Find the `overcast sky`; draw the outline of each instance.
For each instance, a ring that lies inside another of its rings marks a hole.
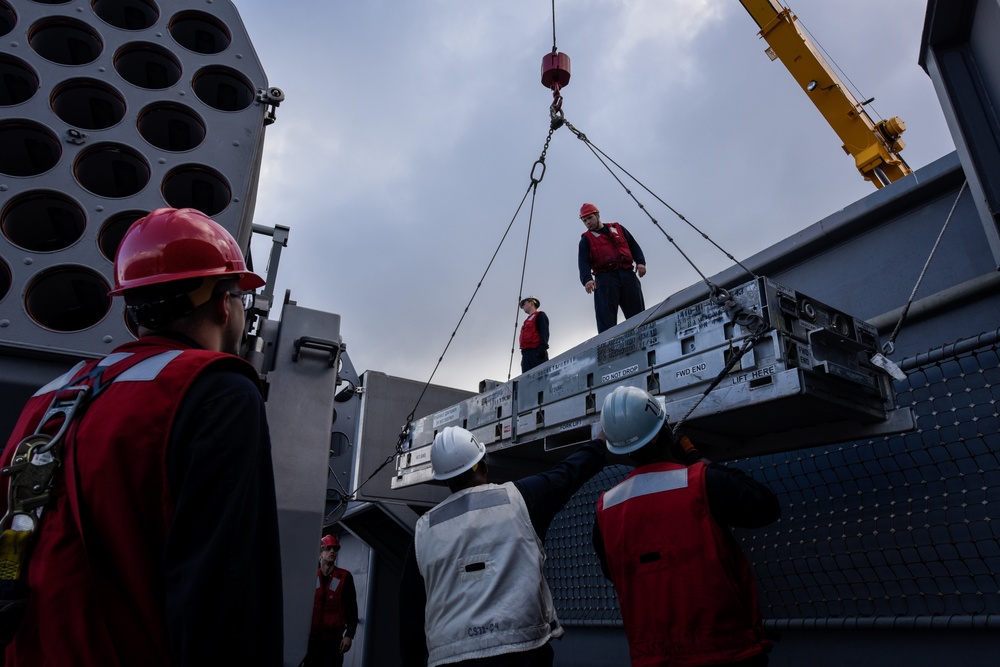
[[[278,300],[287,288],[298,305],[341,314],[343,339],[357,371],[374,370],[426,382],[530,184],[547,133],[552,93],[539,82],[541,60],[553,46],[551,0],[294,0],[235,0],[270,83],[287,94],[266,136],[255,223],[291,227],[278,274]],[[737,0],[556,0],[556,44],[572,61],[572,80],[563,92],[565,117],[597,146],[739,259],[744,259],[875,191],[858,173],[834,133],[781,63],[768,60],[755,23]],[[552,357],[596,334],[592,299],[580,286],[576,264],[580,204],[595,202],[605,221],[622,221],[645,250],[648,272],[641,283],[649,307],[700,279],[591,153],[565,126],[554,133],[535,201],[522,294],[538,296],[550,320]],[[819,45],[873,104],[875,119],[898,115],[907,123],[905,158],[915,170],[954,150],[932,83],[917,62],[926,3],[922,0],[795,0],[792,8]],[[434,378],[434,383],[474,390],[482,378],[507,380],[513,337],[524,315],[516,308],[528,230],[529,196]],[[729,267],[728,260],[632,182],[634,193],[707,276]],[[259,271],[266,260],[269,238],[253,243]]]

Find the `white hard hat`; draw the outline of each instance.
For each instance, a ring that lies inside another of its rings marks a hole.
[[[470,431],[459,427],[449,426],[435,436],[430,455],[434,480],[446,480],[457,476],[473,468],[485,455],[486,451],[485,446],[478,441]]]
[[[601,411],[601,425],[606,437],[608,450],[614,454],[627,454],[639,449],[651,441],[660,431],[666,420],[664,399],[656,397],[641,389],[631,386],[619,386],[606,397]]]

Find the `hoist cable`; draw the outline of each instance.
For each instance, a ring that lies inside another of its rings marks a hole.
[[[727,258],[743,269],[744,271],[755,279],[759,277],[754,272],[737,259],[703,231],[689,220],[681,213],[672,207],[633,175],[600,149],[599,147],[593,146],[594,151],[595,150],[607,159],[655,199],[669,210],[677,217],[723,254]]]
[[[762,334],[752,336],[745,341],[739,351],[732,355],[724,367],[717,375],[710,385],[705,389],[691,408],[678,420],[674,424],[672,428],[672,433],[676,436],[681,427],[711,392],[729,373],[736,364],[753,346]]]
[[[340,503],[334,512],[344,503],[355,497],[358,491],[372,479],[398,455],[402,452],[402,446],[409,434],[409,428],[414,418],[416,410],[430,385],[440,365],[480,288],[515,221],[520,210],[536,182],[534,179],[527,189],[490,260],[459,320],[451,334],[430,376],[424,385],[411,411],[407,417],[407,422],[402,428],[394,451],[350,494],[345,494],[340,498]]]
[[[326,516],[335,512],[345,503],[354,498],[360,489],[370,481],[398,455],[402,452],[402,446],[410,432],[410,426],[414,419],[416,411],[442,362],[444,357],[460,327],[510,231],[530,193],[532,193],[531,215],[533,216],[534,194],[545,173],[545,159],[553,134],[562,123],[552,122],[538,160],[533,163],[530,176],[531,181],[520,202],[464,310],[428,379],[423,386],[419,395],[406,419],[406,424],[401,428],[394,452],[388,456],[370,475],[349,494],[341,494],[339,505]],[[529,236],[531,222],[529,218]],[[523,267],[522,269],[522,287],[523,285]],[[540,165],[540,172],[535,172]],[[526,243],[525,256],[528,252]],[[554,117],[556,111],[552,110]]]
[[[552,30],[553,40],[552,53],[557,53],[556,36],[555,4],[555,0],[552,0],[551,6],[552,24]]]
[[[873,113],[881,120],[881,116],[871,103],[874,101],[874,97],[868,99],[857,85],[853,82],[846,72],[833,58],[800,19],[796,16],[796,21],[817,49],[831,66],[848,85],[849,90],[852,95],[856,95],[859,103],[859,110],[863,110],[863,107],[867,106],[871,108]]]
[[[759,278],[756,274],[721,246],[707,234],[664,200],[631,173],[589,140],[589,138],[566,121],[567,127],[597,155],[602,156],[649,194],[682,221],[718,250],[727,258],[739,266],[754,279]],[[623,187],[640,208],[673,244],[673,241],[626,186],[621,181],[600,157],[597,157]],[[703,276],[699,270],[698,274]]]
[[[542,180],[545,172],[545,159],[552,136],[558,126],[554,124],[551,125],[540,156],[533,164],[531,172],[531,181],[507,227],[472,295],[452,333],[431,374],[420,393],[414,406],[407,418],[408,422],[412,421],[417,408],[439,367],[447,351],[478,292],[485,278],[493,264],[523,205],[529,193],[533,191]],[[536,177],[536,170],[537,166],[541,166],[541,171]]]
[[[728,293],[713,283],[665,230],[607,163],[611,163],[688,225],[727,257],[755,279],[759,278],[754,272],[744,265],[685,217],[589,140],[587,136],[562,117],[560,122],[565,124],[588,148],[643,212],[697,273],[708,288],[711,296],[718,301],[728,303],[727,308],[734,319],[740,317],[755,330],[766,330],[766,325],[759,316],[745,311],[742,306],[730,299]],[[656,313],[656,309],[650,309],[650,313],[629,330],[633,331],[645,325]]]
[[[524,203],[534,186],[533,182],[526,190],[524,195],[493,254],[487,266],[477,284],[472,294],[447,342],[430,376],[424,386],[410,414],[411,418],[429,386],[454,338],[480,289],[485,278],[493,264]]]
[[[656,219],[650,214],[646,210],[643,204],[636,198],[632,192],[612,169],[608,165],[598,153],[592,143],[587,139],[586,135],[579,131],[568,121],[564,121],[565,125],[580,139],[585,143],[598,160],[634,201],[679,253],[707,284],[709,280],[694,262],[680,247],[673,238],[661,227]]]
[[[882,346],[883,353],[890,356],[894,350],[894,342],[901,329],[910,308],[915,298],[916,293],[938,248],[943,236],[950,222],[967,185],[967,179],[962,185],[924,265],[919,275],[908,299],[901,312],[898,320],[889,338]]]
[[[771,328],[761,315],[750,311],[726,290],[709,283],[712,294],[712,299],[718,305],[722,307],[734,326],[739,326],[750,333],[750,337],[745,340],[741,348],[733,354],[732,341],[730,339],[730,352],[724,366],[691,407],[681,418],[674,423],[673,432],[675,436],[686,421],[708,396],[730,372],[739,360],[761,339],[769,332]]]
[[[537,192],[537,186],[538,182],[533,180],[532,196],[529,211],[529,216],[527,232],[525,242],[524,257],[523,255],[520,282],[518,291],[519,301],[515,313],[512,343],[507,380],[511,380],[511,375],[516,342],[518,334],[517,323],[521,301],[524,297],[523,293],[524,279],[526,268],[535,201]]]
[[[327,475],[328,479],[332,476],[336,482],[341,491],[335,493],[334,497],[338,499],[337,505],[331,510],[325,513],[325,518],[329,521],[339,510],[342,507],[353,498],[358,491],[378,472],[394,458],[394,455],[389,457],[387,461],[383,462],[365,481],[355,489],[353,493],[348,493],[341,482],[339,477],[333,467],[328,464],[328,468]],[[331,489],[327,487],[328,500],[331,499],[329,496]]]
[[[673,425],[675,435],[679,428],[732,369],[735,365],[770,328],[759,314],[749,312],[725,290],[712,283],[675,241],[663,228],[613,170],[607,164],[610,162],[704,238],[756,280],[758,276],[715,242],[710,237],[663,200],[614,160],[591,142],[587,136],[576,128],[568,121],[563,118],[562,122],[582,141],[651,221],[700,276],[707,286],[713,299],[724,307],[733,324],[738,324],[749,331],[751,335],[744,343],[740,350],[731,356],[726,364],[686,414]],[[651,312],[631,330],[640,328],[653,316],[655,311]]]

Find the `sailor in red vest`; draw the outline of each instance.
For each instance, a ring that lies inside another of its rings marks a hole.
[[[6,666],[69,665],[80,667],[170,667],[180,665],[281,665],[283,656],[281,574],[275,493],[268,428],[257,371],[239,356],[251,291],[265,282],[247,269],[239,245],[225,229],[197,210],[161,208],[136,221],[125,233],[115,258],[113,296],[123,295],[127,311],[137,326],[138,339],[118,346],[105,358],[81,363],[36,392],[25,408],[3,454],[0,549],[0,584],[27,583],[27,597],[19,625],[4,623],[13,636],[5,651]],[[37,488],[21,483],[25,468],[49,471]],[[31,552],[20,562],[8,548],[14,543]]]
[[[625,227],[616,222],[602,223],[598,208],[593,204],[585,202],[580,209],[580,218],[588,229],[581,236],[578,253],[578,264],[581,282],[588,294],[593,294],[598,334],[616,325],[619,306],[627,319],[645,310],[644,300],[639,280],[646,272],[645,258],[639,245]]]
[[[321,539],[319,564],[308,648],[303,667],[340,667],[343,663],[343,654],[350,650],[359,622],[355,585],[351,571],[335,566],[340,547],[339,539],[333,535],[326,535]]]
[[[637,387],[618,387],[604,400],[601,418],[609,452],[627,456],[637,466],[625,480],[602,495],[598,501],[593,542],[605,576],[612,581],[617,593],[633,667],[708,666],[762,667],[767,664],[771,642],[765,637],[752,569],[729,527],[757,528],[778,520],[781,508],[771,490],[738,470],[704,460],[686,436],[674,441],[661,401]]]
[[[520,301],[520,307],[528,316],[522,325],[519,340],[522,358],[521,363],[521,372],[525,372],[548,360],[549,321],[547,315],[542,311],[538,310],[541,301],[534,297],[526,297]]]

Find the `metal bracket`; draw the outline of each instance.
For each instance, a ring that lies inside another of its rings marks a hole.
[[[303,348],[306,348],[329,351],[330,357],[328,367],[334,367],[341,347],[339,342],[326,339],[304,336],[294,340],[294,351],[292,357],[292,362],[297,362]]]
[[[283,92],[280,88],[274,87],[270,87],[267,89],[262,89],[258,91],[256,100],[267,105],[265,112],[264,121],[265,126],[269,125],[275,122],[276,118],[276,108],[286,98]]]
[[[71,144],[80,145],[86,143],[88,135],[84,132],[73,128],[69,128],[66,133],[67,137],[66,141]]]

